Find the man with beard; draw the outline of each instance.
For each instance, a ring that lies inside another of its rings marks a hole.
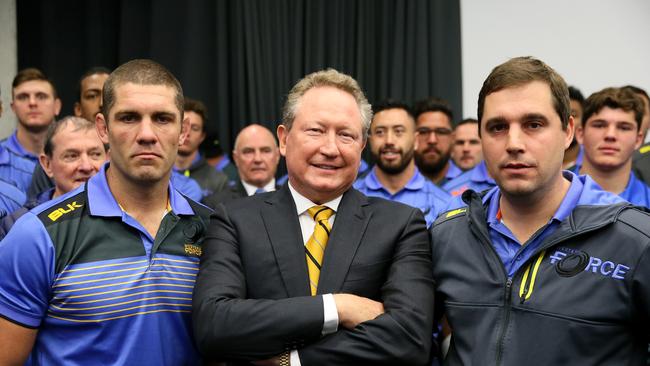
[[[417,145],[415,149],[415,163],[424,176],[440,187],[444,185],[447,181],[456,177],[463,172],[450,160],[453,138],[453,130],[452,126],[453,114],[452,110],[448,102],[439,98],[427,98],[416,103],[414,109],[417,134]]]
[[[204,197],[214,193],[219,192],[227,187],[228,181],[228,177],[222,172],[216,170],[206,162],[199,152],[199,146],[205,140],[206,134],[207,110],[204,104],[200,101],[186,98],[184,107],[185,115],[190,120],[190,127],[188,136],[184,143],[179,146],[177,159],[175,165],[175,171],[193,179],[200,185],[203,192]]]
[[[434,221],[440,211],[446,207],[450,195],[429,181],[418,171],[413,159],[416,140],[414,117],[409,107],[404,103],[390,99],[379,103],[374,106],[374,115],[370,129],[369,138],[371,153],[376,164],[369,174],[355,183],[354,187],[368,196],[374,196],[400,202],[421,209],[424,214],[428,226]]]

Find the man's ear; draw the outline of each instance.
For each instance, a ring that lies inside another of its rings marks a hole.
[[[181,132],[179,138],[179,145],[182,145],[187,138],[189,134],[190,126],[190,122],[189,117],[185,116],[182,121],[181,124]]]
[[[60,112],[62,106],[61,99],[57,97],[54,102],[55,112],[55,116],[58,116]]]
[[[279,149],[282,156],[286,156],[286,142],[288,135],[289,132],[285,126],[281,124],[277,128],[277,135],[279,143]]]
[[[575,130],[575,122],[573,116],[569,116],[569,118],[566,129],[566,133],[565,144],[564,148],[565,150],[570,146],[574,136]]]
[[[74,105],[74,115],[77,117],[81,117],[81,106],[79,102],[75,102]]]
[[[49,178],[53,178],[53,171],[51,165],[51,158],[45,154],[41,153],[39,156],[39,162],[43,170]]]
[[[96,129],[99,136],[103,144],[107,145],[109,144],[108,133],[108,124],[102,112],[96,114],[95,120],[96,128]]]

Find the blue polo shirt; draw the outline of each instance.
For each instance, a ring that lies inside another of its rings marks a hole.
[[[8,149],[0,145],[0,178],[14,185],[24,192],[26,193],[31,183],[32,176],[35,166],[33,161],[19,156]]]
[[[38,164],[38,160],[39,160],[38,156],[33,154],[25,149],[20,143],[17,138],[17,131],[14,131],[14,133],[6,139],[0,142],[0,146],[1,145],[9,150],[15,154],[31,161],[35,164]]]
[[[531,236],[526,243],[520,243],[512,233],[502,222],[498,214],[499,210],[500,189],[496,187],[489,191],[483,198],[483,202],[488,204],[487,217],[488,229],[492,245],[505,267],[508,277],[512,277],[521,266],[532,256],[543,241],[558,229],[561,222],[566,219],[577,205],[602,204],[612,204],[624,201],[620,197],[601,190],[589,176],[578,176],[569,171],[564,171],[563,174],[565,178],[571,181],[570,187],[557,210],[548,223]]]
[[[449,163],[449,168],[445,176],[446,178],[450,180],[460,176],[463,172],[462,168],[461,170],[450,158]]]
[[[163,217],[155,240],[137,220],[121,209],[108,187],[105,172],[106,164],[87,184],[37,207],[20,218],[0,244],[0,316],[27,327],[39,328],[28,365],[198,365],[200,361],[192,339],[191,320],[191,297],[199,264],[200,246],[208,217],[204,211],[199,218],[196,210],[203,210],[202,206],[188,201],[170,185],[168,211]]]
[[[630,177],[627,185],[624,191],[619,194],[620,197],[631,203],[635,205],[643,206],[650,209],[650,187],[640,180],[636,178],[635,174],[632,172],[630,172]]]
[[[198,202],[203,199],[203,192],[199,184],[193,178],[186,176],[178,171],[172,169],[171,176],[171,182],[173,183],[177,190],[184,194],[188,197]]]
[[[485,162],[481,161],[478,165],[460,175],[454,179],[449,181],[442,186],[443,189],[453,196],[460,196],[465,190],[470,189],[479,192],[492,188],[496,186],[496,182],[489,176]]]
[[[388,200],[400,202],[420,209],[424,214],[428,226],[430,226],[447,205],[448,201],[451,197],[443,190],[424,177],[416,168],[413,176],[401,190],[393,194],[383,187],[376,176],[375,169],[371,168],[368,174],[354,183],[354,188],[368,196],[380,197]]]
[[[25,203],[26,199],[25,193],[17,187],[10,183],[0,179],[0,211],[2,211],[6,214],[10,214],[14,211],[20,208]],[[1,282],[1,276],[0,279]]]

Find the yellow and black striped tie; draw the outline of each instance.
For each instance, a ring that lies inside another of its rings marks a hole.
[[[305,245],[306,258],[308,269],[310,282],[311,294],[316,295],[323,256],[327,243],[331,229],[328,219],[334,214],[333,210],[325,206],[315,206],[308,209],[308,213],[315,221],[314,231]]]

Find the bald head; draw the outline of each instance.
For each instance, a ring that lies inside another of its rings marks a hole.
[[[275,138],[270,130],[263,126],[257,124],[253,124],[242,129],[236,138],[233,156],[241,180],[257,187],[263,187],[273,179],[275,175],[280,156],[277,144]]]

